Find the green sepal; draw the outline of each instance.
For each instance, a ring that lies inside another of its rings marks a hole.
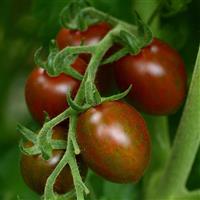
[[[93,89],[92,89],[94,101],[95,105],[97,105],[101,103],[101,96],[95,84],[93,84]]]
[[[86,104],[89,105],[93,106],[97,105],[101,103],[101,96],[99,92],[94,83],[93,83],[89,80],[87,80],[85,84],[85,96]]]
[[[118,60],[129,53],[129,52],[128,48],[125,47],[121,49],[112,55],[101,62],[101,65],[112,63]]]
[[[49,49],[49,54],[47,60],[47,61],[42,60],[42,48],[40,48],[36,51],[35,56],[35,60],[36,64],[45,69],[47,72],[49,76],[54,77],[59,75],[62,73],[68,74],[70,76],[76,79],[81,80],[82,80],[83,76],[76,70],[72,67],[71,66],[75,61],[77,59],[78,55],[69,53],[68,55],[60,53],[56,43],[54,39],[50,42]]]
[[[42,148],[41,151],[41,152],[43,159],[47,160],[51,158],[52,156],[52,148],[50,144],[48,145],[44,145],[46,146]]]
[[[52,140],[51,143],[52,148],[55,149],[66,149],[67,145],[67,142],[63,140]]]
[[[49,54],[47,60],[47,64],[45,66],[46,68],[45,69],[50,76],[57,76],[61,73],[57,72],[57,68],[54,64],[54,60],[56,56],[59,52],[59,50],[55,41],[56,40],[51,40],[49,44]]]
[[[23,136],[29,141],[30,141],[35,144],[37,140],[37,135],[32,131],[24,126],[20,124],[17,124],[17,130],[21,133],[22,133]]]
[[[135,55],[139,53],[140,51],[141,45],[140,41],[137,36],[125,30],[121,30],[119,36],[115,36],[114,40],[116,40],[116,42],[121,44],[126,47],[129,51],[130,53]]]
[[[152,33],[147,24],[145,23],[144,22],[140,17],[138,13],[135,10],[133,17],[134,15],[134,19],[136,26],[137,24],[138,30],[137,29],[138,33],[138,40],[139,38],[141,48],[146,46],[151,43],[153,35],[152,37]]]
[[[45,117],[43,118],[45,119],[44,122],[45,123],[49,121],[50,121],[50,119],[49,114],[45,111],[43,111]]]
[[[130,91],[132,87],[132,85],[130,85],[126,91],[125,89],[125,91],[118,94],[112,95],[114,96],[107,97],[103,97],[102,100],[102,104],[103,102],[112,101],[116,101],[122,99],[126,96],[127,96],[127,95]]]
[[[86,106],[81,106],[79,105],[74,101],[73,100],[71,97],[71,95],[69,91],[67,94],[67,101],[69,106],[74,110],[78,112],[82,112],[88,109],[90,107]]]
[[[20,150],[23,154],[28,155],[35,155],[40,154],[41,151],[39,150],[38,146],[35,145],[31,147],[26,148],[25,146],[24,148],[24,144],[23,140],[20,140],[19,145]]]
[[[43,48],[41,47],[37,50],[36,51],[34,57],[35,62],[38,66],[43,68],[47,71],[48,75],[52,76],[56,76],[60,74],[61,73],[57,73],[56,68],[54,64],[54,60],[59,51],[59,50],[55,41],[56,40],[51,40],[49,46],[49,52],[48,56],[46,60],[42,59],[43,55],[42,57],[42,52]]]
[[[66,56],[62,56],[62,54],[59,54],[59,56],[57,56],[59,52],[59,50],[54,40],[52,40],[49,48],[50,52],[48,58],[48,64],[46,65],[47,67],[46,69],[49,75],[52,76],[57,76],[61,74],[61,73],[65,73],[79,80],[82,80],[82,75],[73,68],[71,66],[75,61],[77,59],[78,55],[72,54],[70,54]]]
[[[67,74],[76,79],[81,81],[83,79],[83,75],[81,74],[76,70],[70,66],[68,62],[67,61],[63,67],[63,72]],[[74,62],[77,57],[77,55],[75,55],[73,59]]]
[[[51,129],[50,131],[46,132],[48,133],[44,135],[44,134],[39,136],[39,147],[41,151],[42,156],[45,160],[49,160],[47,159],[51,158],[52,154],[52,150],[53,150],[51,145],[52,131]]]
[[[64,73],[69,75],[74,78],[78,80],[82,80],[83,79],[83,75],[81,74],[76,70],[72,67],[71,66],[75,61],[77,59],[78,55],[74,54],[67,54],[69,55],[64,54],[60,53],[62,54],[58,54],[58,56],[56,56],[53,62],[53,66],[57,66],[54,69],[54,73],[55,75],[59,75],[60,73]]]
[[[44,68],[46,68],[47,63],[46,62],[46,61],[42,59],[42,53],[43,47],[41,47],[37,49],[34,55],[34,61],[36,65],[36,66]]]

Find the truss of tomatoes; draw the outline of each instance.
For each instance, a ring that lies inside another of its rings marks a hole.
[[[101,66],[96,79],[97,88],[103,93],[106,89],[111,76],[116,82],[119,90],[123,90],[127,89],[129,85],[133,86],[126,99],[129,104],[121,101],[113,101],[104,103],[91,108],[79,116],[77,127],[77,141],[81,150],[81,158],[77,158],[82,176],[84,177],[86,173],[86,165],[99,175],[110,181],[121,183],[135,182],[139,180],[143,174],[149,163],[151,150],[150,140],[148,130],[144,120],[138,111],[140,111],[155,115],[167,115],[176,112],[183,102],[186,94],[186,86],[187,80],[183,60],[176,51],[164,42],[156,38],[154,38],[151,44],[141,50],[138,55],[126,55],[114,63],[105,66]],[[44,123],[46,111],[51,119],[62,112],[68,107],[66,99],[66,94],[68,90],[72,91],[72,96],[75,96],[79,88],[80,82],[66,74],[61,74],[56,77],[50,77],[44,69],[37,67],[31,73],[26,83],[25,92],[26,101],[29,109],[34,118],[40,123]],[[61,158],[64,152],[63,150],[54,150],[52,159],[44,161],[40,155],[36,156],[29,156],[23,155],[21,161],[21,169],[24,179],[28,186],[41,195],[44,191],[45,184],[47,179]],[[111,26],[104,22],[98,24],[92,25],[84,32],[65,29],[61,29],[57,35],[56,39],[59,48],[62,49],[67,46],[74,46],[83,43],[86,45],[96,44],[111,30]],[[70,190],[73,186],[73,180],[68,166],[66,166],[58,177],[54,187],[55,192],[60,193],[64,193]],[[71,66],[83,75],[90,57],[86,54],[81,54],[79,58]],[[60,127],[54,130],[53,137],[63,138],[62,134],[66,131]],[[115,51],[115,46],[108,51],[108,55]],[[42,176],[35,175],[35,171]]]

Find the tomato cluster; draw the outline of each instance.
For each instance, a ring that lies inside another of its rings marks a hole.
[[[177,52],[164,42],[154,38],[151,44],[143,48],[138,55],[127,55],[115,62],[101,68],[97,75],[96,81],[98,89],[104,92],[109,85],[105,78],[113,76],[119,89],[123,90],[127,89],[130,84],[133,87],[128,95],[127,100],[131,105],[121,101],[115,101],[105,102],[89,109],[85,112],[79,115],[78,119],[76,136],[84,163],[95,172],[110,181],[121,183],[135,182],[140,179],[148,165],[150,158],[151,147],[149,135],[145,122],[140,114],[132,105],[133,105],[139,110],[150,114],[163,115],[171,114],[177,110],[183,102],[186,92],[186,75],[183,61]],[[65,74],[61,74],[56,77],[50,77],[44,69],[38,67],[32,71],[27,81],[25,91],[26,102],[30,111],[35,119],[42,124],[45,119],[45,111],[51,119],[56,116],[67,108],[66,93],[70,90],[74,98],[81,82]],[[40,155],[34,156],[29,156],[23,155],[21,161],[21,171],[26,183],[35,191],[42,194],[44,190],[44,186],[47,178],[51,173],[63,155],[64,150],[53,150],[53,156],[50,160],[44,161]],[[61,29],[56,38],[58,46],[61,50],[67,46],[96,44],[113,28],[108,24],[104,22],[98,24],[92,25],[84,32],[65,29]],[[73,186],[71,174],[68,166],[66,166],[58,178],[54,186],[54,190],[59,193],[63,193],[69,191]],[[71,66],[83,75],[90,58],[89,54],[81,54]],[[65,131],[60,131],[54,130],[54,134],[61,138]],[[105,56],[106,57],[113,53],[118,47],[112,47]],[[78,157],[79,166],[83,165],[82,175],[85,175],[85,166]]]

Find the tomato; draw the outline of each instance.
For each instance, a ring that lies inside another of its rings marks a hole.
[[[41,155],[27,156],[29,155],[22,154],[20,162],[21,172],[21,173],[26,184],[34,191],[39,194],[43,194],[45,186],[47,179],[53,171],[58,163],[62,157],[64,153],[64,150],[53,150],[53,154],[51,158],[48,160],[44,160]],[[67,164],[63,169],[57,178],[56,181],[54,185],[54,191],[60,194],[66,193],[66,192],[70,191],[73,187],[73,179],[70,168]],[[66,132],[63,128],[57,127],[53,129],[53,139],[61,139],[66,140]],[[85,177],[87,170],[87,168],[80,158],[77,159],[81,175]],[[27,142],[24,146],[28,147],[32,146],[32,142]]]
[[[81,153],[85,162],[86,162],[88,166],[98,174],[110,181],[121,183],[125,183],[138,181],[143,174],[148,165],[150,158],[150,143],[149,134],[144,120],[138,112],[132,106],[120,101],[112,101],[110,102],[106,102],[90,109],[80,115],[77,124],[77,141],[81,149]]]
[[[186,85],[187,79],[183,61],[177,52],[164,42],[154,38],[150,45],[142,49],[140,53],[136,56],[132,55],[128,55],[122,58],[115,63],[115,75],[118,85],[121,90],[126,90],[131,83],[133,87],[128,96],[129,102],[133,104],[137,108],[140,110],[150,114],[163,115],[174,113],[180,106],[183,102],[186,94]]]
[[[98,43],[112,28],[109,24],[105,22],[102,22],[97,24],[91,25],[86,31],[71,30],[63,28],[59,31],[56,37],[56,40],[59,48],[62,49],[66,47],[67,46],[75,46],[83,44],[86,45],[94,45]],[[100,93],[104,95],[108,95],[113,88],[114,85],[113,68],[111,64],[107,64],[107,65],[100,66],[98,72],[97,71],[96,83],[97,87],[100,91]],[[121,48],[119,45],[113,45],[108,51],[105,56],[105,58],[106,58]],[[88,54],[81,54],[80,57],[86,61],[88,64],[90,59],[90,55]],[[109,82],[111,84],[106,84]]]
[[[51,119],[56,116],[62,112],[68,107],[67,103],[66,96],[67,91],[71,91],[73,98],[76,94],[80,84],[79,80],[75,79],[70,76],[63,73],[56,77],[51,77],[47,74],[45,70],[41,68],[35,68],[32,72],[28,78],[25,88],[25,96],[27,105],[34,118],[42,124],[45,119],[45,113],[46,111]],[[86,68],[86,63],[82,59],[78,58],[74,63],[72,67],[82,74],[83,74]]]
[[[89,26],[87,30],[83,31],[75,30],[71,30],[63,28],[59,31],[56,37],[56,40],[59,48],[62,49],[68,46],[78,46],[83,44],[84,45],[94,45],[101,41],[112,28],[109,24],[105,22],[103,22]],[[121,46],[116,44],[109,49],[105,56],[106,57],[107,57],[111,55],[115,52],[121,48]],[[88,63],[90,58],[90,55],[86,54],[81,54],[80,56]]]

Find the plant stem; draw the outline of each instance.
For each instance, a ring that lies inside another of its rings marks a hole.
[[[179,195],[183,191],[189,174],[197,152],[200,142],[200,92],[199,87],[200,89],[200,48],[199,50],[196,63],[190,87],[188,96],[183,114],[181,120],[175,139],[172,150],[171,155],[165,170],[161,179],[157,190],[156,197],[158,199],[166,198],[172,196]]]
[[[84,200],[84,196],[83,191],[80,187],[80,184],[83,184],[82,181],[81,177],[79,173],[78,167],[74,153],[73,145],[72,140],[74,138],[76,126],[76,120],[77,116],[76,115],[72,115],[70,118],[70,124],[68,136],[67,148],[66,151],[61,160],[56,167],[52,173],[47,180],[47,181],[44,194],[45,200],[54,200],[55,198],[55,196],[53,190],[53,186],[56,180],[56,179],[61,172],[64,167],[65,167],[68,163],[71,169],[72,173],[72,175],[74,180],[74,184],[76,189],[77,199],[80,200]]]
[[[45,124],[41,130],[40,133],[39,139],[43,139],[43,134],[45,134],[56,125],[62,121],[62,120],[67,118],[71,113],[70,119],[70,123],[69,127],[68,136],[67,148],[65,154],[52,173],[49,177],[46,184],[44,196],[45,200],[55,200],[55,195],[53,191],[53,186],[55,182],[57,177],[65,166],[68,164],[70,166],[74,182],[74,184],[77,196],[77,200],[84,200],[84,190],[87,194],[89,192],[83,182],[79,172],[77,163],[75,157],[74,150],[78,152],[77,147],[78,147],[75,136],[78,113],[73,113],[71,107],[65,111]],[[121,25],[117,26],[111,31],[98,43],[94,49],[91,60],[88,66],[80,86],[77,94],[74,101],[78,104],[80,104],[85,100],[84,92],[85,84],[88,79],[94,83],[97,70],[100,65],[102,59],[107,50],[112,46],[113,42],[113,34],[117,34],[121,29]],[[40,144],[42,148],[43,141],[41,140]]]
[[[92,54],[94,51],[96,47],[95,45],[93,46],[72,46],[65,48],[58,53],[55,59],[55,60],[58,59],[58,58],[61,54],[63,58],[64,56],[64,58],[69,54],[74,54],[87,53]]]
[[[145,175],[143,182],[143,192],[144,198],[145,198],[150,195],[151,196],[152,191],[152,187],[150,185],[153,177],[159,172],[163,169],[169,156],[170,150],[169,132],[168,127],[168,121],[167,117],[161,116],[163,117],[157,117],[151,116],[147,115],[149,116],[144,116],[146,120],[148,123],[148,127],[150,132],[152,144],[152,156],[150,165]]]

